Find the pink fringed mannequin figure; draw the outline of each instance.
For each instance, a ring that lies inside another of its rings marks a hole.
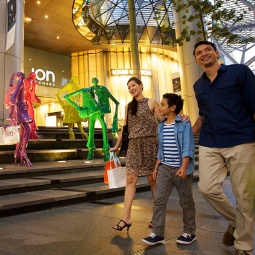
[[[10,120],[10,125],[15,125],[16,123],[16,116],[17,114],[16,105],[11,103],[10,100],[11,95],[12,95],[16,88],[17,83],[15,84],[11,83],[13,82],[13,78],[15,77],[15,73],[13,73],[10,82],[10,87],[6,92],[4,102],[4,106],[5,104],[6,109],[9,109],[10,107],[8,119]]]
[[[33,102],[34,103],[41,103],[41,100],[37,97],[35,93],[38,83],[36,80],[36,74],[33,72],[31,72],[29,76],[29,77],[24,80],[25,88],[25,100],[27,104],[28,112],[29,116],[31,117],[33,121],[31,123],[30,121],[30,126],[31,130],[29,138],[32,139],[39,139],[39,137],[36,131],[38,129],[36,125],[34,114]]]
[[[9,117],[11,119],[16,119],[16,120],[20,125],[20,143],[17,144],[16,147],[14,154],[14,162],[16,163],[19,158],[21,159],[21,165],[26,164],[24,165],[31,166],[32,166],[32,164],[28,158],[27,155],[26,150],[29,138],[30,132],[31,131],[29,123],[32,122],[32,118],[29,116],[26,103],[24,99],[25,91],[24,83],[25,75],[24,73],[20,72],[18,72],[11,77],[10,84],[12,86],[16,88],[11,92],[10,97],[10,101],[11,105]]]

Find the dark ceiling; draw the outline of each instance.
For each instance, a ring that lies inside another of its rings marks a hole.
[[[72,21],[72,12],[73,0],[41,0],[39,5],[36,0],[25,0],[25,17],[29,17],[33,19],[31,22],[24,22],[24,42],[25,46],[56,53],[60,54],[69,55],[72,53],[95,48],[92,43],[80,35],[80,34],[75,28]],[[45,15],[49,15],[46,20]],[[59,36],[59,39],[56,38]]]

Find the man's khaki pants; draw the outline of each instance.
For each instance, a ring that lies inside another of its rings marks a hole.
[[[251,255],[254,243],[255,193],[255,143],[248,143],[228,148],[211,148],[199,146],[199,188],[204,196],[214,209],[224,217],[235,230],[234,235],[235,239],[235,248],[246,251]],[[229,170],[233,194],[236,200],[236,208],[230,203],[223,191],[222,184]]]

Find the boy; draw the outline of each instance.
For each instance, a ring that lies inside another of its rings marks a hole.
[[[166,118],[160,122],[158,129],[159,147],[157,155],[157,160],[153,176],[156,180],[156,186],[154,196],[154,205],[152,222],[153,228],[153,232],[147,237],[141,240],[147,244],[152,245],[164,242],[165,221],[166,211],[166,206],[168,199],[173,187],[176,187],[178,192],[181,206],[183,210],[184,232],[177,239],[177,243],[182,244],[189,244],[196,240],[195,231],[196,227],[195,222],[195,207],[192,193],[193,171],[195,167],[194,156],[194,141],[190,122],[184,121],[183,123],[178,115],[183,107],[183,100],[176,94],[168,93],[163,95],[159,109],[161,116],[166,116]]]

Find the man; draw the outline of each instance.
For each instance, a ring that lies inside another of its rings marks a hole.
[[[245,65],[237,64],[228,66],[219,64],[217,60],[220,54],[213,43],[206,41],[201,41],[195,44],[193,53],[196,61],[204,70],[202,77],[195,82],[194,89],[199,109],[199,117],[193,127],[194,135],[200,132],[199,147],[199,189],[213,208],[221,214],[229,223],[229,227],[223,237],[223,243],[228,246],[235,245],[234,254],[252,254],[254,242],[255,172],[255,77],[251,70]],[[236,207],[234,208],[223,192],[222,184],[229,170],[233,193],[236,200]]]
[[[99,121],[102,127],[103,139],[103,146],[102,151],[104,154],[104,160],[107,161],[109,160],[109,151],[110,147],[108,142],[107,127],[104,118],[106,114],[111,112],[110,104],[109,99],[111,99],[116,105],[114,117],[113,116],[112,132],[114,136],[117,134],[118,129],[117,125],[118,117],[118,107],[119,103],[105,86],[98,85],[98,80],[95,76],[92,81],[93,86],[75,91],[69,94],[64,96],[65,100],[71,105],[78,111],[81,118],[89,118],[89,135],[87,145],[88,149],[88,160],[94,159],[94,151],[96,148],[94,142],[94,128],[96,120],[100,120]],[[77,95],[81,95],[82,99],[81,106],[71,98]]]

